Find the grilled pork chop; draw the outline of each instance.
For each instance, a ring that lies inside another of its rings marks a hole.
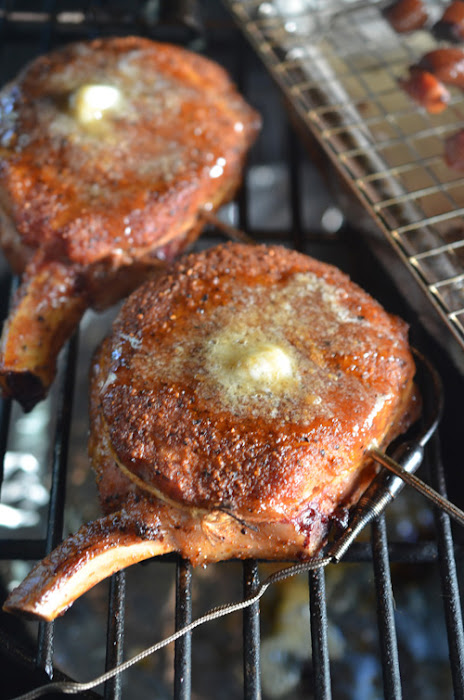
[[[205,58],[178,47],[129,36],[72,44],[33,61],[17,78],[0,92],[0,238],[5,254],[16,273],[25,273],[3,333],[0,350],[0,382],[6,395],[14,396],[29,410],[42,397],[53,380],[58,352],[88,307],[103,308],[121,298],[189,244],[202,229],[202,209],[215,209],[233,196],[239,184],[244,157],[259,128],[259,117],[239,95],[223,69]]]
[[[337,269],[285,248],[229,244],[185,257],[158,279],[145,284],[131,295],[95,358],[92,371],[90,453],[105,517],[80,529],[37,566],[7,600],[5,609],[51,620],[62,612],[85,590],[118,569],[160,553],[176,551],[196,565],[230,558],[303,559],[313,557],[325,540],[332,519],[356,500],[374,475],[374,466],[365,454],[370,445],[384,446],[409,425],[418,409],[413,385],[414,365],[408,346],[406,324],[389,314]]]

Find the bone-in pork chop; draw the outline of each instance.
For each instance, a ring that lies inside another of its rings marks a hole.
[[[6,609],[51,619],[65,610],[83,591],[115,570],[162,552],[176,551],[196,565],[232,558],[307,559],[315,555],[325,540],[331,521],[358,498],[376,471],[365,452],[373,445],[383,446],[408,427],[418,410],[413,381],[415,367],[408,345],[406,324],[389,313],[337,269],[285,248],[229,244],[185,257],[159,278],[144,285],[130,296],[95,358],[92,372],[90,452],[105,517],[81,529],[37,566],[6,602]]]
[[[0,351],[0,382],[6,395],[15,396],[28,410],[45,394],[54,376],[57,354],[88,306],[103,308],[121,298],[194,239],[202,227],[202,209],[215,209],[233,196],[239,184],[244,157],[259,129],[259,117],[237,92],[224,70],[212,61],[182,48],[135,37],[102,39],[72,44],[32,61],[17,78],[0,92],[0,237],[3,249],[14,270],[24,277],[2,335]]]

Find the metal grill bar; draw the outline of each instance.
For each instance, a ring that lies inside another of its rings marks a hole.
[[[124,571],[120,571],[112,576],[110,586],[109,597],[107,631],[106,659],[105,668],[106,671],[122,663],[123,659],[125,610],[126,575]],[[105,682],[104,693],[104,700],[119,700],[122,696],[122,677],[119,675]]]
[[[174,665],[175,670],[174,691],[174,698],[177,700],[188,700],[191,695],[191,657],[192,635],[188,633],[176,641]],[[189,624],[192,620],[192,567],[187,561],[179,560],[176,566],[176,629],[179,629]]]
[[[62,538],[65,501],[65,495],[67,464],[67,456],[72,415],[72,407],[78,346],[77,335],[68,344],[65,351],[65,372],[57,403],[58,407],[53,447],[51,476],[52,474],[46,539],[45,544],[46,554],[50,553],[52,549],[58,545]],[[37,659],[37,664],[44,669],[49,676],[53,678],[53,645],[54,623],[40,623]]]
[[[260,606],[259,601],[243,611],[242,620],[243,660],[243,687],[244,697],[248,700],[260,700],[261,696],[260,649]],[[260,583],[258,567],[256,560],[252,560],[243,562],[243,598],[255,593]],[[243,231],[248,231],[249,212],[248,187],[243,187],[240,193],[238,201],[238,224]],[[237,86],[245,95],[247,91],[247,71],[244,59],[245,51],[239,50],[237,65]],[[239,37],[239,47],[245,48],[243,38]]]
[[[377,596],[378,625],[385,693],[385,697],[394,700],[399,700],[402,696],[401,682],[395,624],[394,619],[392,588],[388,556],[386,525],[384,515],[372,523],[372,541],[373,563]]]
[[[449,516],[435,508],[435,517],[437,533],[439,570],[440,572],[449,648],[454,693],[456,698],[464,698],[464,634],[462,614],[455,558],[453,550],[453,540]],[[431,455],[432,461],[428,469],[433,464],[431,479],[432,486],[443,495],[447,496],[443,464],[441,458],[439,441],[434,437],[431,446]]]
[[[244,697],[250,700],[259,700],[261,696],[260,665],[260,607],[258,602],[243,611],[243,651],[244,673]],[[254,561],[246,561],[243,565],[243,593],[245,598],[256,593],[260,583],[257,563]]]
[[[4,463],[7,441],[11,410],[11,400],[6,400],[1,403],[0,412],[0,494],[1,492],[1,485],[3,481],[4,473]]]
[[[314,695],[317,700],[329,700],[332,696],[331,689],[329,655],[327,629],[328,631],[325,589],[325,576],[322,570],[309,572],[310,610],[312,650],[313,671],[314,679]]]
[[[0,401],[0,495],[4,476],[4,464],[7,445],[11,412],[11,399]],[[6,286],[9,288],[9,293],[10,301],[15,285],[11,278]],[[2,315],[6,316],[7,312],[7,305],[6,307],[1,309]]]

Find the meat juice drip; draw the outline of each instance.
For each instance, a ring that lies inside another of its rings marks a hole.
[[[310,541],[311,534],[315,524],[322,525],[329,535],[332,526],[337,533],[342,531],[348,526],[349,516],[349,508],[341,506],[333,511],[329,516],[319,516],[314,509],[310,507],[306,509],[298,515],[295,521],[300,532],[306,534],[304,547],[307,547]]]
[[[316,512],[313,508],[309,507],[301,513],[298,516],[296,520],[298,529],[300,532],[305,534],[304,548],[308,547],[310,540],[312,530],[315,524],[316,519],[326,527],[330,519],[326,516],[317,516]]]

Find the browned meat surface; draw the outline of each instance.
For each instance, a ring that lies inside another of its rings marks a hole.
[[[440,20],[433,27],[433,34],[439,39],[445,40],[457,43],[464,41],[464,2],[461,0],[456,0],[447,6]]]
[[[428,19],[428,14],[426,8],[421,0],[398,0],[388,5],[383,11],[384,16],[395,30],[399,33],[408,33],[423,27]]]
[[[464,89],[464,50],[454,47],[447,47],[433,50],[425,54],[418,63],[419,68],[433,74],[438,80],[445,84],[453,85]]]
[[[239,184],[243,159],[259,128],[258,115],[242,100],[223,69],[205,58],[175,46],[129,37],[72,44],[34,61],[0,93],[0,235],[3,249],[14,270],[25,277],[3,335],[0,359],[0,381],[6,394],[15,396],[28,409],[45,393],[54,376],[56,355],[87,306],[99,308],[118,300],[192,241],[202,228],[201,209],[215,209],[233,196]]]
[[[450,93],[440,80],[436,76],[429,72],[414,66],[410,68],[408,78],[400,81],[400,85],[411,98],[418,104],[423,107],[431,114],[437,114],[443,111],[447,106],[450,100]]]
[[[68,607],[78,595],[110,572],[158,552],[176,551],[196,565],[233,557],[259,557],[273,559],[311,558],[325,541],[331,520],[357,500],[374,474],[374,466],[365,453],[372,444],[382,446],[408,427],[418,411],[413,382],[415,368],[408,346],[406,324],[389,314],[337,269],[285,248],[230,244],[185,257],[158,279],[149,282],[131,295],[96,356],[92,370],[90,455],[96,473],[104,519],[84,528],[38,565],[7,601],[6,609],[51,619]]]

